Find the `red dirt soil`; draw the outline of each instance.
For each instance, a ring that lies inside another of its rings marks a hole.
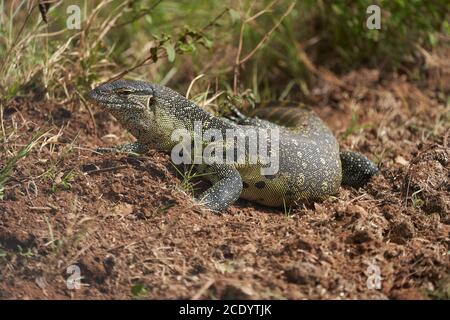
[[[317,112],[332,128],[343,147],[361,152],[380,163],[381,173],[364,189],[341,188],[340,196],[309,206],[300,206],[289,212],[266,208],[241,200],[223,214],[213,214],[195,205],[181,189],[181,182],[166,155],[153,151],[144,156],[96,155],[92,151],[95,147],[128,142],[131,138],[112,117],[94,108],[91,118],[88,108],[69,102],[58,106],[32,96],[16,99],[3,111],[5,130],[9,132],[15,128],[17,137],[4,146],[16,151],[30,140],[33,132],[53,129],[16,167],[6,187],[4,200],[0,202],[0,299],[109,299],[134,298],[301,299],[407,299],[450,298],[450,187],[449,108],[443,94],[450,81],[433,81],[432,75],[422,83],[413,83],[400,75],[381,80],[376,70],[359,70],[343,78],[346,89],[320,82],[305,102],[314,105]],[[85,286],[77,290],[67,289],[68,265],[78,265]],[[368,287],[378,267],[380,274],[381,289]],[[12,155],[5,152],[0,157],[1,165]]]

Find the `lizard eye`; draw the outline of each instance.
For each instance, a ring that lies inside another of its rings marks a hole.
[[[129,89],[123,88],[116,90],[116,93],[121,96],[127,96],[132,93],[133,93],[133,91]]]

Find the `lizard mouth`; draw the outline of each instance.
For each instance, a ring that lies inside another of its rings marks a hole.
[[[103,84],[95,88],[87,94],[87,99],[95,104],[108,110],[109,111],[117,111],[125,108],[137,111],[138,110],[145,109],[149,104],[154,94],[153,89],[150,85],[141,81],[123,80],[117,80],[112,82]]]
[[[111,100],[107,98],[110,94],[110,90],[107,89],[109,88],[105,88],[105,84],[97,87],[90,91],[87,95],[88,100],[99,104],[105,103],[110,101]]]
[[[104,84],[97,87],[90,91],[87,95],[88,100],[93,103],[101,107],[109,109],[117,109],[121,107],[121,103],[116,95],[112,90],[112,86],[109,84]]]

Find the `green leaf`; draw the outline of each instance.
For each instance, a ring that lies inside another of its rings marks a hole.
[[[210,49],[212,46],[212,41],[207,38],[208,37],[203,36],[200,40],[199,42],[205,47],[208,49]]]
[[[148,14],[145,16],[145,20],[148,24],[152,24],[153,20],[152,22],[152,18],[150,14]]]
[[[438,41],[438,39],[435,34],[431,33],[429,33],[428,36],[428,40],[431,46],[431,47],[435,47],[437,45]]]
[[[335,4],[332,4],[331,7],[335,14],[339,16],[343,14],[343,12],[342,8]]]
[[[195,51],[196,49],[195,45],[192,43],[180,43],[179,46],[179,50],[185,53],[187,53]]]
[[[229,13],[231,18],[232,25],[233,24],[237,21],[240,20],[240,16],[239,12],[233,9],[229,9]]]
[[[145,285],[141,283],[136,283],[138,284],[133,285],[131,289],[132,295],[136,298],[138,298],[146,296],[148,294],[148,290],[145,286]]]
[[[166,42],[162,47],[166,50],[168,57],[169,62],[173,62],[175,59],[176,54],[174,45],[172,44],[174,43]]]

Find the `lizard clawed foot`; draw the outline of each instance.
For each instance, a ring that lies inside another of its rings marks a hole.
[[[229,106],[229,107],[232,114],[226,116],[226,118],[238,124],[248,124],[249,122],[249,117],[243,114],[236,106],[232,105]]]
[[[98,148],[94,151],[101,154],[110,153],[116,153],[121,152],[135,154],[145,154],[149,149],[147,145],[136,141],[137,142],[123,144],[118,146],[101,148]]]

